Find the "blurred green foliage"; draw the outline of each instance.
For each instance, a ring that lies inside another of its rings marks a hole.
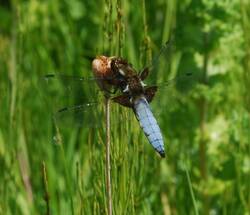
[[[1,1],[0,8],[0,103],[1,111],[0,128],[0,214],[82,214],[103,214],[107,213],[105,185],[105,143],[104,118],[99,118],[98,127],[89,127],[89,121],[80,128],[72,124],[56,125],[51,118],[50,104],[66,92],[64,85],[60,82],[52,86],[52,99],[49,103],[45,102],[44,89],[41,84],[43,75],[50,73],[61,73],[69,75],[91,76],[91,59],[96,55],[119,55],[127,59],[138,69],[150,64],[164,43],[171,37],[171,47],[161,55],[154,67],[148,81],[161,83],[186,72],[192,72],[195,78],[182,84],[160,90],[152,105],[164,135],[167,159],[160,159],[148,143],[131,112],[113,104],[111,110],[112,137],[111,144],[113,210],[115,214],[250,214],[250,107],[250,3],[246,0],[219,1],[199,0],[171,1],[173,0],[139,1],[105,0],[101,1],[57,1],[40,0],[18,1]],[[67,97],[63,97],[59,102],[66,105],[86,101],[92,91],[84,86],[80,85]],[[93,112],[102,113],[102,97],[96,97],[101,103]],[[94,83],[89,83],[92,89]]]

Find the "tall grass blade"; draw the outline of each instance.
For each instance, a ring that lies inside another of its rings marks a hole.
[[[108,215],[112,215],[112,199],[111,180],[111,173],[110,152],[110,99],[107,95],[105,98],[105,107],[106,113],[105,111],[106,117],[106,148],[105,146],[106,152],[106,157],[105,161],[106,161],[105,165],[106,179],[106,185],[107,199],[107,203]]]

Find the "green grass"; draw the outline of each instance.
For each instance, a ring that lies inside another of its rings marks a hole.
[[[57,72],[70,75],[92,76],[90,57],[103,54],[120,55],[130,61],[138,70],[149,64],[159,52],[163,44],[171,37],[173,41],[167,53],[162,54],[150,75],[148,83],[161,83],[186,72],[193,72],[193,78],[182,83],[161,89],[152,103],[152,108],[160,124],[164,138],[167,158],[161,159],[147,141],[131,111],[115,104],[111,104],[111,174],[113,214],[234,214],[250,214],[250,150],[249,143],[250,139],[249,94],[249,34],[250,6],[247,1],[218,2],[204,1],[134,1],[107,0],[103,1],[13,1],[0,5],[0,145],[0,214],[107,214],[105,179],[105,132],[104,99],[100,94],[97,98],[93,93],[96,84],[74,86],[69,95],[64,85],[60,82],[43,85],[42,78],[45,74]],[[97,99],[101,104],[89,115],[83,114],[83,127],[75,126],[77,120],[73,118],[73,122],[54,123],[51,117],[54,105],[62,106]],[[98,127],[87,126],[93,123],[92,114],[98,114]]]

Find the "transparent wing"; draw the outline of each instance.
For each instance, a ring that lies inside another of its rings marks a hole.
[[[52,73],[50,74],[45,74],[43,78],[48,80],[51,79],[59,79],[63,81],[72,81],[85,83],[85,84],[89,82],[98,80],[102,80],[105,78],[97,78],[93,76],[85,76],[87,77],[80,76],[68,75],[57,73]]]
[[[104,109],[102,104],[98,102],[93,102],[89,103],[79,104],[77,105],[64,107],[58,110],[52,114],[53,119],[56,124],[60,127],[70,127],[82,127],[86,128],[99,127],[103,126],[104,116]]]
[[[40,89],[41,87],[41,92],[47,100],[52,100],[55,107],[54,111],[55,110],[64,106],[71,106],[72,104],[87,103],[90,101],[96,100],[101,93],[101,91],[98,87],[96,83],[97,79],[91,76],[87,77],[82,77],[69,75],[59,74],[48,74],[41,77],[41,84]]]
[[[160,82],[156,85],[158,88],[154,98],[150,104],[153,113],[161,126],[170,118],[177,119],[180,111],[185,115],[185,110],[187,110],[186,106],[192,98],[192,93],[195,89],[195,85],[199,83],[199,78],[198,74],[190,73],[189,72],[184,74],[176,76],[176,77],[165,82]],[[186,117],[181,117],[184,119]]]
[[[55,123],[57,124],[59,128],[82,127],[88,128],[99,127],[104,125],[103,123],[105,119],[104,110],[104,97],[103,93],[95,82],[98,79],[91,77],[90,78],[64,75],[54,75],[49,74],[42,78],[41,87],[41,92],[42,98],[46,105],[47,109]],[[117,113],[116,119],[112,123],[122,122]],[[113,102],[113,106],[117,106],[119,105]],[[125,117],[120,117],[123,119]]]
[[[41,79],[41,82],[43,86],[43,90],[47,91],[47,88],[55,88],[55,86],[60,87],[61,92],[63,92],[65,96],[69,96],[76,95],[77,92],[81,91],[81,95],[85,94],[83,93],[87,91],[89,96],[93,95],[93,93],[99,93],[100,89],[97,87],[96,82],[98,79],[92,76],[86,77],[77,76],[61,74],[60,73],[56,73],[54,74],[48,74],[44,75]]]
[[[78,126],[89,127],[97,127],[101,126],[105,118],[104,113],[104,99],[103,94],[99,89],[96,83],[95,83],[97,79],[93,77],[82,77],[59,74],[48,74],[43,77],[41,90],[44,100],[47,104],[47,108],[52,117],[59,126],[66,127]],[[163,111],[162,109],[154,108],[154,105],[158,106],[160,102],[167,100],[167,104],[173,105],[181,96],[178,89],[186,89],[191,86],[195,79],[194,75],[191,73],[185,73],[165,82],[161,82],[157,84],[158,90],[152,104],[156,116],[160,115]],[[186,90],[182,90],[182,94],[186,94]],[[118,118],[115,122],[121,122]],[[149,86],[153,84],[148,84]]]
[[[170,94],[172,89],[180,91],[183,91],[183,93],[186,93],[188,89],[192,89],[195,84],[198,83],[199,77],[198,79],[198,75],[191,72],[186,72],[186,73],[179,75],[178,75],[173,78],[166,81],[157,81],[157,79],[150,80],[146,80],[145,83],[149,86],[157,86],[158,90],[157,94],[163,93],[166,94]]]
[[[97,80],[93,77],[81,77],[68,75],[58,74],[49,74],[42,77],[41,78],[40,90],[43,100],[46,104],[47,109],[54,121],[59,124],[59,126],[67,127],[72,126],[87,126],[96,124],[96,122],[98,126],[98,121],[95,120],[97,114],[101,114],[101,110],[99,106],[102,102],[102,93],[95,82]],[[92,116],[92,120],[90,120]]]

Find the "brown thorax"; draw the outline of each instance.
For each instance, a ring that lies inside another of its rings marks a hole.
[[[124,59],[119,57],[112,57],[100,56],[95,59],[92,64],[93,70],[95,75],[98,79],[98,83],[102,90],[107,91],[105,92],[110,92],[110,88],[114,88],[115,93],[119,88],[122,94],[118,96],[112,98],[112,100],[124,106],[129,107],[133,107],[133,103],[136,98],[143,96],[146,98],[148,102],[151,102],[157,90],[157,86],[147,87],[142,81],[148,76],[149,72],[148,68],[145,68],[139,75],[136,71],[131,64]]]

